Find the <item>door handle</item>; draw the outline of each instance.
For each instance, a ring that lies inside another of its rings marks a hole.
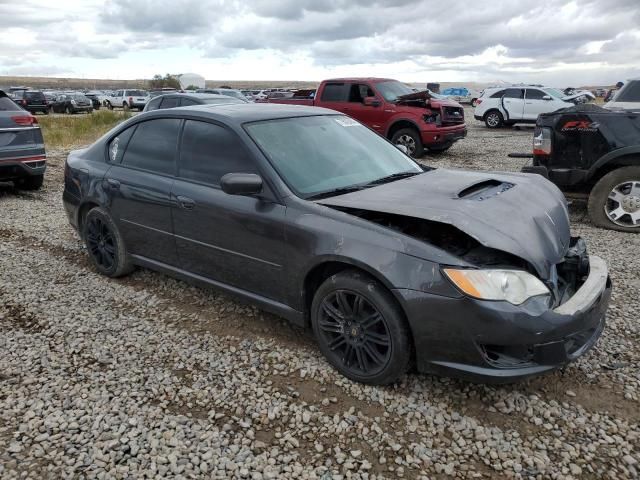
[[[118,180],[107,178],[106,180],[106,184],[107,188],[111,188],[112,189],[117,190],[120,188],[121,184]]]
[[[183,196],[178,196],[176,197],[178,201],[179,206],[184,209],[187,210],[193,210],[195,206],[195,202],[193,199]]]

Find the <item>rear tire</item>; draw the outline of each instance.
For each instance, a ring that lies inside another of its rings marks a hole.
[[[591,190],[588,201],[588,211],[592,222],[598,227],[632,233],[640,233],[640,222],[631,227],[632,219],[631,215],[640,216],[640,166],[629,166],[616,169],[602,177]],[[618,187],[624,186],[625,191],[633,185],[634,191],[624,196]],[[618,215],[615,210],[620,211]],[[637,207],[637,211],[632,210]]]
[[[413,128],[404,128],[395,132],[391,138],[391,142],[396,145],[404,145],[407,149],[410,156],[414,158],[421,158],[424,154],[424,148],[418,131]]]
[[[504,118],[500,111],[496,110],[491,110],[485,114],[484,119],[485,125],[489,128],[501,128],[504,124]]]
[[[107,211],[99,207],[95,207],[86,214],[82,224],[82,236],[92,262],[99,273],[112,278],[123,276],[131,272],[134,268],[127,253],[123,239],[117,227]]]
[[[408,371],[412,349],[410,331],[403,312],[389,291],[376,280],[357,270],[347,270],[334,275],[325,280],[315,293],[311,308],[311,321],[314,333],[320,349],[329,362],[342,374],[351,380],[372,385],[383,385],[396,382]]]
[[[44,179],[44,175],[39,175],[35,176],[31,176],[22,178],[14,182],[16,188],[23,190],[38,190],[42,187]]]

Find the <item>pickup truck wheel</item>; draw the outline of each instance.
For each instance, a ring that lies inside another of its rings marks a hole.
[[[133,269],[121,235],[117,227],[107,211],[99,207],[95,207],[88,212],[82,224],[82,236],[92,261],[98,272],[106,276],[114,278],[130,273]]]
[[[607,174],[598,181],[591,191],[588,202],[588,212],[593,223],[597,226],[625,232],[640,233],[640,167],[630,166],[617,169]]]
[[[36,176],[31,176],[22,178],[16,181],[15,184],[16,188],[23,190],[38,190],[42,187],[44,179],[44,175],[38,175]]]
[[[485,123],[488,128],[498,128],[502,127],[504,123],[504,119],[502,113],[497,110],[491,110],[486,113],[484,119]]]
[[[377,281],[363,273],[355,270],[348,270],[329,277],[316,291],[311,308],[311,319],[313,330],[321,351],[330,363],[341,373],[352,380],[373,385],[382,385],[396,382],[408,371],[412,350],[409,330],[404,314],[389,291]]]
[[[404,128],[395,132],[390,141],[396,145],[402,145],[406,147],[409,155],[414,158],[421,158],[424,153],[424,148],[418,131],[412,128]]]

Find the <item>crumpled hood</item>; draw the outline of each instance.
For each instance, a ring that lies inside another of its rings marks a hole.
[[[553,184],[539,175],[462,171],[435,169],[413,177],[334,197],[319,200],[318,203],[328,206],[352,208],[418,218],[452,225],[474,238],[483,245],[515,255],[529,262],[544,280],[551,278],[551,267],[562,260],[569,246],[570,236],[569,218],[564,196]]]
[[[595,97],[591,92],[583,91],[579,91],[579,92],[569,95],[562,97],[562,100],[566,102],[574,102],[574,100],[584,97],[588,100],[587,101],[596,99],[595,98]]]
[[[397,97],[394,103],[401,105],[409,105],[422,104],[426,106],[427,104],[434,108],[439,108],[442,106],[451,106],[460,107],[460,103],[448,98],[438,98],[434,96],[427,90],[399,96]]]

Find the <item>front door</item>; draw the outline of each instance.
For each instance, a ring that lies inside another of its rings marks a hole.
[[[172,202],[171,194],[176,166],[177,146],[181,119],[155,119],[136,124],[124,131],[112,140],[109,145],[109,157],[112,165],[103,178],[103,188],[109,197],[109,209],[119,228],[129,253],[171,265],[177,266],[177,254],[172,230],[171,213]]]
[[[173,220],[179,259],[183,270],[268,298],[282,301],[283,295],[281,290],[284,258],[284,206],[255,197],[230,195],[223,192],[219,186],[221,177],[228,173],[258,173],[254,163],[234,132],[216,124],[192,120],[186,120],[180,148],[178,176],[173,188],[174,207]]]
[[[553,98],[548,93],[536,88],[527,88],[525,94],[525,102],[524,119],[526,120],[535,121],[539,114],[553,111],[555,103]]]
[[[376,94],[370,85],[361,83],[352,83],[349,92],[348,115],[364,124],[381,134],[385,134],[385,116],[383,102],[381,96]],[[364,99],[368,97],[372,97],[376,98],[376,103],[372,105],[364,105]]]

